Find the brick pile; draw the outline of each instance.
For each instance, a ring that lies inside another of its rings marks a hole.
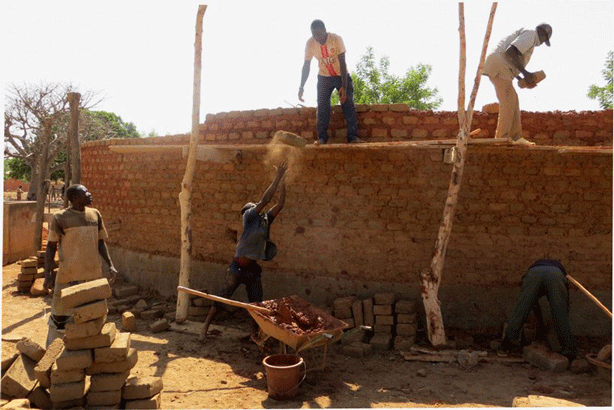
[[[18,276],[17,288],[18,292],[22,293],[26,293],[30,292],[31,287],[35,280],[39,277],[38,266],[39,263],[37,258],[33,257],[21,261],[21,270]]]
[[[333,316],[349,324],[350,328],[363,326],[369,326],[373,328],[373,336],[368,339],[368,349],[365,345],[366,340],[360,336],[349,339],[349,345],[345,350],[348,355],[359,356],[366,354],[372,350],[396,350],[405,351],[414,345],[417,329],[417,304],[415,300],[398,300],[394,292],[376,293],[373,298],[361,300],[353,296],[344,297],[336,299],[333,304]]]

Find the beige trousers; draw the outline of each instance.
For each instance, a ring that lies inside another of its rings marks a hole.
[[[495,138],[505,138],[512,141],[522,138],[522,129],[518,95],[515,90],[513,84],[513,80],[503,79],[499,77],[489,77],[495,88],[496,94],[499,101],[499,109],[498,120]]]

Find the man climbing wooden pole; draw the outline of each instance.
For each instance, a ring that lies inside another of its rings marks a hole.
[[[454,161],[447,197],[444,207],[443,218],[436,242],[430,267],[420,272],[421,292],[425,309],[427,324],[427,334],[430,342],[435,346],[446,345],[445,333],[438,294],[448,242],[450,238],[453,220],[455,213],[462,177],[475,100],[479,84],[496,9],[497,3],[492,4],[490,15],[479,65],[469,105],[465,112],[464,108],[465,92],[464,82],[466,62],[465,49],[464,4],[459,2],[460,63],[459,72],[459,88],[458,107],[459,133],[456,146],[457,155]]]
[[[191,211],[192,184],[196,160],[196,153],[199,136],[199,121],[201,77],[202,33],[202,21],[207,5],[200,5],[197,14],[195,44],[194,78],[193,93],[192,127],[190,143],[188,153],[186,169],[182,183],[182,189],[179,195],[179,199],[181,211],[181,258],[180,263],[179,286],[190,288],[191,257],[192,246]],[[188,293],[178,292],[176,312],[176,323],[183,323],[187,317],[189,301]]]

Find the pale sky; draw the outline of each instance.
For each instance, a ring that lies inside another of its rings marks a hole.
[[[200,122],[209,113],[266,108],[289,107],[300,103],[297,97],[305,44],[310,35],[309,25],[313,19],[323,19],[328,31],[341,35],[347,48],[346,59],[350,72],[370,45],[378,57],[389,56],[392,74],[402,75],[411,66],[421,63],[431,65],[433,69],[428,86],[438,88],[443,104],[439,110],[455,111],[457,107],[459,54],[458,3],[454,1],[351,0],[325,1],[264,0],[154,1],[132,0],[78,1],[22,0],[1,2],[0,11],[0,38],[3,54],[0,75],[3,91],[8,83],[64,82],[78,85],[81,90],[99,91],[106,99],[94,109],[114,112],[146,134],[152,130],[161,135],[187,133],[191,130],[195,23],[198,4],[208,4],[203,23],[203,57]],[[602,74],[607,53],[614,48],[614,2],[610,0],[558,1],[499,1],[489,47],[520,27],[533,28],[543,21],[554,27],[550,48],[543,44],[535,50],[527,68],[531,71],[545,70],[547,78],[534,90],[519,90],[521,109],[528,111],[599,110],[598,101],[586,98],[590,84],[605,85]],[[492,2],[472,0],[465,3],[467,49],[466,100],[472,88]],[[316,106],[317,63],[314,59],[305,89],[306,106]],[[482,77],[475,109],[496,100],[492,85],[486,77]]]

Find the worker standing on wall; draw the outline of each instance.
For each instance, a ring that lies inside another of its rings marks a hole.
[[[103,274],[99,254],[109,266],[110,275],[109,284],[113,284],[118,273],[111,260],[105,240],[108,236],[100,212],[96,209],[89,207],[92,203],[92,196],[85,186],[78,184],[70,186],[66,191],[66,195],[72,206],[54,215],[49,234],[45,257],[45,266],[44,270],[45,278],[44,285],[47,290],[53,289],[53,295],[47,346],[64,331],[65,325],[70,318],[70,312],[61,305],[60,292],[64,288],[88,281],[102,278]],[[52,274],[55,254],[59,247],[59,269],[56,277]]]
[[[261,302],[263,298],[261,276],[262,268],[256,261],[261,260],[269,261],[273,259],[277,253],[277,249],[274,243],[269,240],[270,227],[279,213],[284,208],[286,192],[284,176],[287,170],[287,164],[283,161],[277,168],[277,175],[258,203],[249,202],[243,206],[241,212],[243,223],[243,232],[236,246],[235,256],[228,269],[225,288],[218,295],[229,299],[242,283],[246,286],[249,303]],[[216,301],[210,309],[202,329],[200,339],[205,340],[211,323],[221,305]],[[267,212],[263,212],[265,207],[271,200],[279,185],[281,184],[279,202]],[[258,328],[254,321],[255,327],[253,337]]]
[[[312,57],[316,57],[319,64],[319,69],[317,87],[317,127],[318,139],[315,144],[326,144],[328,140],[327,131],[330,119],[331,105],[330,99],[334,89],[338,89],[343,114],[347,125],[347,143],[359,143],[363,141],[358,138],[358,131],[357,116],[353,98],[353,86],[351,77],[348,73],[345,58],[345,48],[342,38],[336,34],[327,32],[324,23],[320,20],[314,20],[311,24],[312,35],[307,42],[305,50],[305,59],[302,71],[301,82],[298,95],[299,100],[304,102],[303,96],[305,84],[309,75]]]
[[[534,73],[530,72],[525,69],[531,57],[535,47],[544,43],[549,47],[552,30],[550,25],[542,23],[533,30],[519,29],[499,42],[495,49],[489,53],[484,64],[483,75],[487,75],[494,86],[499,103],[498,121],[495,138],[505,138],[514,144],[535,145],[522,137],[522,128],[518,96],[513,85],[513,79],[522,73],[529,89],[535,87],[537,80]]]

